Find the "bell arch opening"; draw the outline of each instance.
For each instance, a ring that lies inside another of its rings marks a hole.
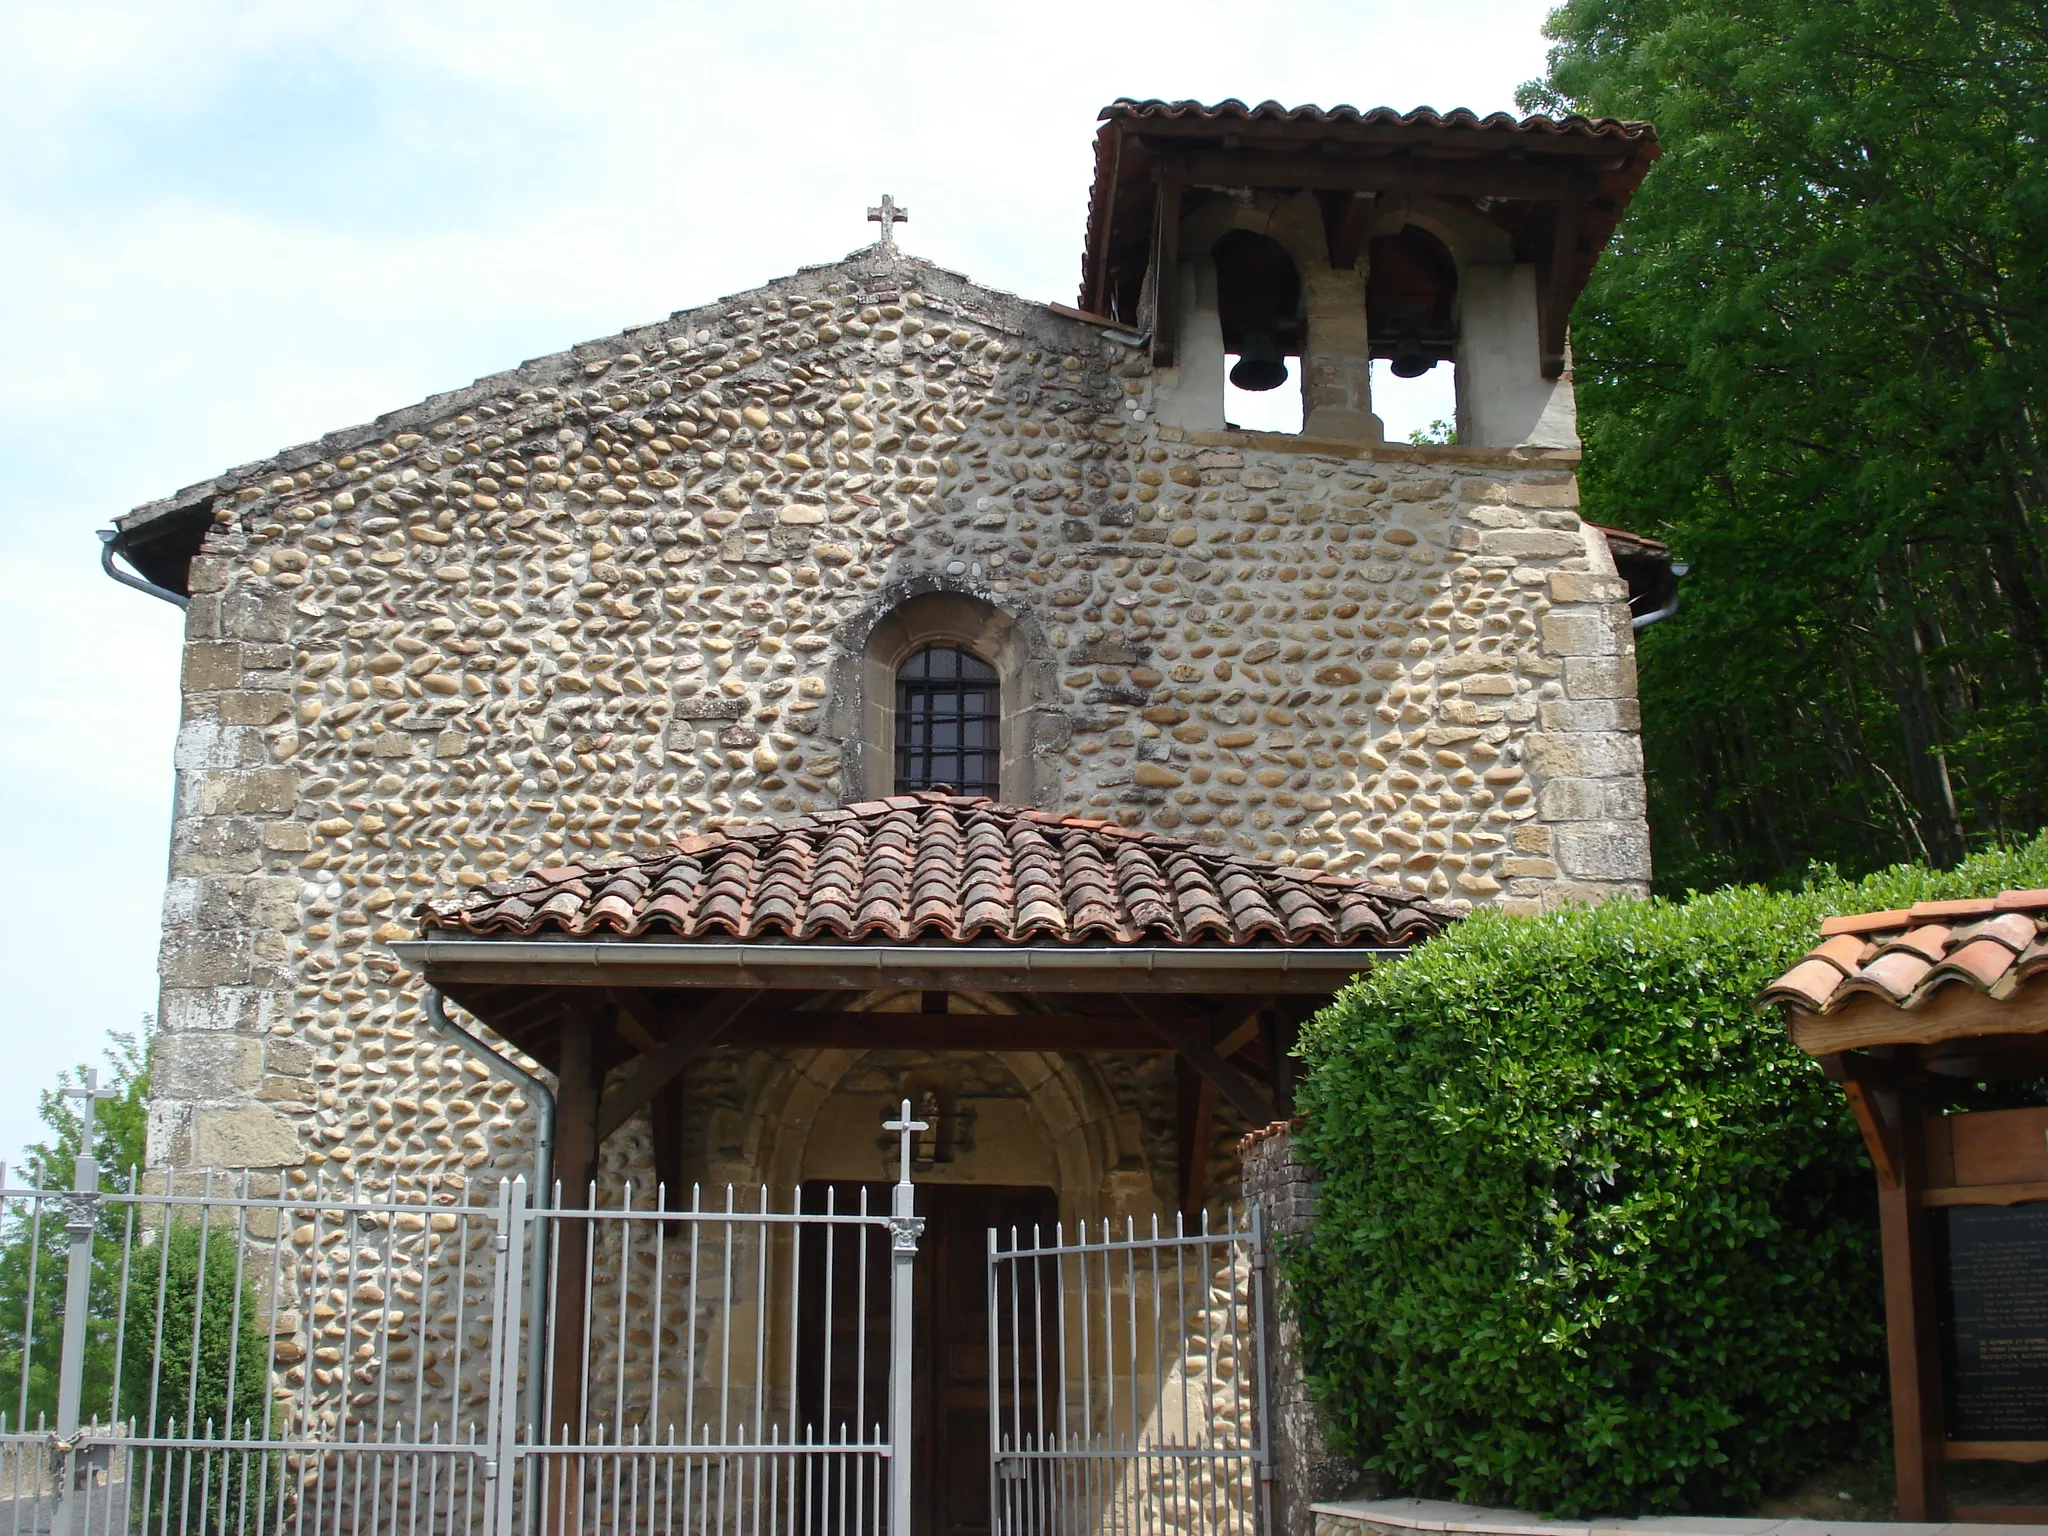
[[[1302,280],[1294,259],[1276,239],[1249,230],[1235,228],[1219,237],[1213,249],[1225,377],[1223,409],[1226,424],[1243,429],[1300,433],[1304,411],[1301,360],[1308,346]]]
[[[1423,443],[1456,443],[1459,411],[1456,359],[1459,348],[1459,276],[1457,260],[1445,242],[1429,229],[1412,222],[1369,241],[1365,300],[1371,352],[1371,399],[1389,440]]]

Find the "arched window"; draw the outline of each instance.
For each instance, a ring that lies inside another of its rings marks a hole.
[[[959,794],[996,796],[1000,794],[999,741],[1001,718],[998,673],[993,666],[959,645],[931,644],[914,651],[896,670],[894,792],[909,793],[945,784]]]

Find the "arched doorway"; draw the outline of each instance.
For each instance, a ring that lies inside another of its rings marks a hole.
[[[807,1208],[822,1209],[828,1189],[841,1210],[865,1197],[884,1202],[897,1153],[896,1138],[881,1128],[907,1098],[925,1129],[912,1144],[918,1209],[925,1222],[918,1253],[913,1428],[917,1536],[980,1536],[989,1530],[989,1359],[988,1232],[997,1229],[1012,1243],[1037,1229],[1049,1243],[1060,1214],[1060,1169],[1052,1135],[1026,1087],[999,1052],[870,1050],[853,1059],[813,1111],[804,1145],[802,1183]],[[869,1256],[866,1286],[838,1285],[829,1299],[815,1286],[807,1326],[828,1328],[843,1341],[881,1337],[886,1296],[875,1255]],[[829,1413],[848,1410],[819,1379],[802,1384],[807,1399]]]

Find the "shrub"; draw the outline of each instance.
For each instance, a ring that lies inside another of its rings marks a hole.
[[[155,1243],[134,1249],[123,1327],[119,1414],[142,1434],[194,1440],[264,1437],[268,1380],[267,1339],[254,1285],[237,1278],[237,1230],[176,1219],[158,1232]],[[154,1530],[167,1516],[174,1527],[196,1532],[264,1529],[268,1508],[283,1492],[278,1458],[249,1452],[161,1449],[137,1453],[128,1478],[147,1491],[137,1506],[146,1516],[142,1529]]]
[[[1531,919],[1476,914],[1407,959],[1355,981],[1304,1032],[1301,1149],[1325,1180],[1314,1238],[1288,1255],[1314,1382],[1340,1447],[1408,1492],[1566,1512],[1742,1507],[1818,1465],[1881,1448],[1886,1434],[1883,1319],[1873,1181],[1844,1098],[1753,998],[1812,943],[1822,915],[2048,883],[2048,836],[2023,849],[1980,856],[1945,874],[1902,866],[1853,883],[1827,877],[1794,894],[1735,888],[1674,903],[1625,901]]]

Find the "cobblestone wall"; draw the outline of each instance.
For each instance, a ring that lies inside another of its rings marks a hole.
[[[1265,1360],[1270,1441],[1274,1470],[1273,1495],[1274,1530],[1281,1536],[1314,1536],[1317,1521],[1312,1504],[1364,1489],[1378,1491],[1378,1480],[1328,1449],[1323,1417],[1309,1386],[1296,1304],[1284,1277],[1284,1255],[1289,1245],[1310,1241],[1317,1215],[1318,1187],[1311,1169],[1295,1155],[1291,1125],[1278,1123],[1246,1135],[1239,1144],[1244,1201],[1262,1209],[1273,1262]]]
[[[1149,364],[1099,328],[875,251],[515,370],[193,489],[164,507],[210,504],[213,524],[192,572],[152,1157],[168,1164],[329,1165],[406,1174],[525,1166],[518,1098],[415,1030],[417,992],[382,951],[418,898],[550,861],[649,850],[689,826],[828,806],[855,792],[861,712],[829,706],[844,646],[902,591],[950,591],[1016,618],[1044,687],[1028,742],[1036,794],[1049,803],[1289,861],[1365,874],[1446,899],[1526,908],[1640,889],[1648,876],[1629,622],[1604,542],[1578,520],[1572,454],[1335,445],[1261,434],[1182,432],[1151,421]]]

